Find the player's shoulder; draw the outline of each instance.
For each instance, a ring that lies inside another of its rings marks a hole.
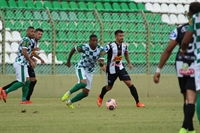
[[[21,39],[26,42],[30,41],[30,39],[26,36]]]
[[[103,47],[99,44],[97,44],[97,48],[99,49],[103,49]]]
[[[181,24],[178,28],[177,26],[177,30],[180,34],[181,31],[181,33],[185,33],[187,31],[189,24],[190,23],[186,23],[182,25]]]

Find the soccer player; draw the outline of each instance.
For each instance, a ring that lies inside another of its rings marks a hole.
[[[104,49],[104,53],[102,54],[106,54],[107,52],[107,68],[105,65],[102,67],[105,72],[106,69],[107,81],[107,85],[103,87],[101,93],[98,97],[97,101],[97,105],[100,107],[102,104],[103,98],[107,91],[111,90],[114,84],[115,80],[119,77],[120,80],[122,81],[129,87],[131,94],[134,98],[136,102],[136,106],[139,107],[145,107],[145,105],[140,102],[139,103],[139,99],[137,91],[134,85],[132,84],[131,79],[129,75],[125,69],[122,63],[122,61],[123,55],[128,63],[129,68],[132,69],[133,66],[132,65],[130,61],[127,45],[123,43],[124,36],[124,32],[122,30],[118,30],[116,31],[115,32],[115,42],[113,42],[107,45],[106,46]]]
[[[103,62],[104,59],[101,57],[100,56],[103,51],[103,46],[102,48],[99,44],[98,46],[98,39],[96,35],[92,34],[89,38],[89,44],[88,44],[77,46],[71,50],[66,64],[69,68],[71,66],[70,62],[71,58],[75,52],[76,51],[81,53],[81,57],[80,61],[76,64],[76,74],[78,78],[78,83],[70,90],[63,95],[62,100],[63,102],[67,100],[66,105],[71,108],[75,108],[74,107],[72,103],[79,101],[84,98],[87,97],[92,85],[93,74],[95,71],[96,62],[98,61],[100,66],[102,67],[104,63]],[[71,99],[68,100],[71,94],[81,89],[82,89],[82,92],[79,92],[76,96]]]
[[[42,38],[43,30],[40,28],[36,28],[38,29],[35,29],[34,37],[35,38],[31,39],[32,43],[32,52],[31,58],[34,62],[34,59],[32,57],[33,56],[37,58],[41,61],[42,64],[44,64],[44,60],[35,53],[35,51],[37,51],[40,49],[37,46],[38,41]],[[35,84],[37,83],[35,72],[33,68],[32,68],[30,64],[26,67],[28,67],[28,72],[30,79],[31,82],[30,83],[29,89],[26,100],[26,104],[32,104],[32,101],[31,103],[30,98],[33,92]],[[1,88],[0,89],[6,90],[7,89],[15,83],[19,81],[16,80],[11,83]],[[20,102],[23,104],[25,104],[25,102]]]
[[[190,10],[195,14],[190,18],[189,23],[189,25],[182,42],[181,45],[180,53],[181,53],[183,57],[186,54],[188,46],[190,42],[194,35],[194,51],[195,59],[194,66],[195,76],[195,80],[197,95],[196,108],[197,116],[200,123],[200,3],[196,2],[194,5],[195,8],[192,8],[190,4]]]
[[[21,87],[22,87],[22,103],[26,102],[26,99],[29,88],[30,83],[27,66],[29,61],[30,65],[34,68],[35,67],[35,63],[31,60],[30,55],[32,51],[32,43],[31,39],[35,38],[34,37],[34,27],[29,26],[27,30],[27,34],[25,38],[24,36],[20,42],[18,50],[18,56],[17,56],[13,65],[14,69],[15,69],[17,82],[15,82],[12,86],[5,90],[1,90],[1,94],[4,101],[5,102],[6,102],[6,98],[9,93],[16,90]]]
[[[195,109],[196,95],[196,91],[194,75],[194,68],[193,70],[194,64],[194,59],[195,59],[193,43],[195,38],[191,38],[189,43],[190,43],[188,48],[186,51],[185,56],[181,56],[179,51],[177,51],[176,61],[176,68],[180,90],[183,95],[184,101],[183,108],[184,116],[184,120],[182,126],[182,127],[179,132],[180,133],[187,133],[185,132],[192,133],[196,133],[193,126],[193,122],[192,120],[194,115]],[[173,50],[177,45],[180,46],[186,32],[189,25],[188,23],[187,23],[180,26],[173,31],[170,36],[170,41],[167,47],[163,53],[162,53],[158,67],[154,75],[153,79],[155,83],[159,83],[161,70],[171,54]],[[193,2],[195,3],[191,3],[189,8],[188,17],[190,17],[194,14],[200,11],[200,4],[197,2]]]
[[[32,39],[31,40],[32,44],[31,48],[32,46],[32,53],[31,58],[34,62],[35,61],[33,57],[33,56],[39,59],[43,65],[45,63],[43,59],[38,56],[35,52],[36,51],[40,50],[37,46],[38,41],[42,38],[43,30],[40,28],[38,28],[36,29],[35,30],[34,38]],[[37,82],[35,72],[33,68],[32,68],[30,64],[26,67],[28,67],[28,73],[31,83],[30,81],[29,89],[26,99],[26,103],[24,102],[20,102],[23,104],[32,104],[32,101],[30,101],[30,98],[33,92],[35,85]],[[16,80],[11,83],[1,88],[0,89],[6,90],[8,88],[15,83],[19,81]]]

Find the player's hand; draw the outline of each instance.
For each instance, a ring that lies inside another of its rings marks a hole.
[[[39,51],[41,49],[38,47],[34,48],[33,47],[33,51]]]
[[[45,62],[42,58],[41,60],[40,58],[41,64],[45,64]]]
[[[130,70],[134,69],[133,68],[132,64],[128,64]]]
[[[32,60],[30,63],[30,64],[32,68],[35,68],[35,64]]]
[[[106,66],[105,64],[103,67],[100,68],[105,72],[106,70]]]
[[[153,80],[155,81],[153,82],[157,84],[158,82],[159,84],[160,77],[160,73],[156,72],[154,75]]]
[[[70,68],[71,64],[70,61],[67,61],[66,66]]]

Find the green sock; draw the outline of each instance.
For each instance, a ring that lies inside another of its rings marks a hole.
[[[87,95],[89,94],[83,94],[85,93],[81,92],[79,93],[74,97],[71,99],[72,104],[73,103],[79,101],[85,97],[89,96]]]
[[[26,81],[26,82],[22,89],[22,101],[26,101],[26,99],[29,89],[30,81]]]
[[[200,92],[197,92],[197,96],[196,107],[197,117],[200,124]]]
[[[7,94],[11,92],[16,90],[24,85],[22,82],[15,82],[12,86],[5,90],[6,95]]]
[[[86,86],[86,84],[81,82],[77,84],[70,90],[70,92],[71,94],[79,90],[80,89],[87,87]]]

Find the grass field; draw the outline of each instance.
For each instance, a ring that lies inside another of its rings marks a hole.
[[[181,96],[176,98],[142,98],[142,101],[146,104],[146,108],[136,108],[132,98],[127,96],[127,98],[118,96],[115,97],[119,105],[117,109],[113,111],[110,111],[105,108],[105,105],[101,107],[96,107],[96,98],[92,96],[74,104],[76,109],[70,109],[58,98],[33,98],[34,104],[30,105],[19,105],[20,98],[8,98],[6,105],[1,100],[0,107],[1,116],[0,119],[0,133],[178,133],[179,130],[182,124],[183,115],[182,114],[182,100]],[[194,120],[196,131],[197,129],[200,133],[200,129],[197,124],[197,119],[195,114]],[[22,113],[21,110],[26,110],[26,113]]]

